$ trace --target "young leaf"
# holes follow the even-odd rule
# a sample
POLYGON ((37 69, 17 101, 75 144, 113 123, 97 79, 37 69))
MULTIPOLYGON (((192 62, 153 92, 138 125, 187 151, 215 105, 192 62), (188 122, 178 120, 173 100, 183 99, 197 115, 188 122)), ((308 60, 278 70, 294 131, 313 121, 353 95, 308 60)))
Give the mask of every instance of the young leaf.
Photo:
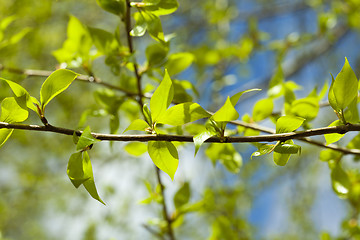
POLYGON ((83 183, 91 178, 91 174, 88 174, 90 173, 84 171, 84 169, 88 169, 88 167, 83 165, 90 163, 84 161, 82 152, 77 152, 73 154, 70 157, 67 168, 67 174, 69 178, 75 187, 77 188, 83 183))
POLYGON ((94 179, 93 174, 92 167, 88 153, 86 151, 84 152, 83 153, 83 164, 84 174, 90 176, 90 178, 83 183, 83 184, 85 188, 92 197, 100 202, 105 205, 105 204, 99 196, 96 188, 94 179))
POLYGON ((307 98, 298 99, 292 102, 291 107, 291 113, 297 116, 310 120, 314 119, 317 115, 319 110, 319 106, 318 99, 317 97, 305 97, 307 98))
POLYGON ((288 161, 290 157, 290 154, 284 154, 276 152, 274 152, 273 155, 275 164, 279 166, 285 166, 288 161))
POLYGON ((253 156, 255 157, 264 155, 272 152, 274 148, 274 145, 272 144, 260 144, 258 147, 258 151, 254 152, 251 156, 251 160, 253 156))
POLYGON ((164 35, 160 19, 157 15, 155 15, 150 12, 145 11, 141 11, 140 13, 142 17, 146 24, 148 32, 151 37, 157 41, 162 42, 160 43, 165 43, 164 35))
POLYGON ((55 71, 46 79, 41 88, 40 93, 41 110, 44 111, 46 105, 56 96, 68 88, 68 87, 76 78, 79 74, 75 73, 72 71, 65 69, 60 69, 55 71))
POLYGON ((89 126, 87 126, 84 130, 80 137, 79 138, 78 142, 76 146, 76 150, 83 150, 90 146, 90 145, 100 141, 92 136, 91 131, 89 126))
POLYGON ((291 132, 295 130, 301 126, 305 119, 299 117, 291 116, 282 116, 277 120, 276 127, 276 133, 284 133, 291 132))
POLYGON ((221 122, 227 122, 235 120, 239 118, 239 114, 238 113, 231 102, 230 97, 228 97, 224 105, 211 117, 214 121, 221 122))
POLYGON ((211 159, 212 163, 215 165, 216 161, 219 160, 221 164, 223 164, 228 171, 235 174, 239 172, 242 165, 242 158, 240 154, 235 150, 234 146, 230 143, 212 143, 209 148, 207 148, 205 152, 207 156, 211 159))
POLYGON ((129 142, 124 148, 125 151, 131 155, 136 156, 140 156, 146 152, 147 152, 147 145, 145 143, 139 142, 129 142))
POLYGON ((190 198, 190 187, 188 182, 185 182, 181 188, 177 191, 174 197, 174 204, 176 208, 177 209, 178 209, 189 202, 190 198))
POLYGON ((130 33, 131 36, 140 37, 144 35, 147 29, 147 24, 143 16, 138 12, 136 12, 133 17, 134 17, 135 23, 133 28, 130 33))
POLYGON ((342 69, 336 77, 333 86, 333 91, 335 99, 336 99, 337 105, 340 109, 344 109, 349 106, 352 101, 358 96, 358 80, 349 63, 347 59, 348 58, 345 58, 345 62, 343 67, 342 69))
MULTIPOLYGON (((334 143, 340 140, 344 135, 344 134, 333 133, 331 134, 324 134, 324 135, 326 142, 327 145, 334 143)), ((337 120, 333 122, 327 127, 337 126, 341 126, 342 124, 340 120, 337 120)))
POLYGON ((285 154, 296 154, 301 152, 301 147, 299 145, 295 145, 292 140, 290 140, 283 143, 281 143, 277 145, 274 149, 274 152, 285 154))
POLYGON ((332 74, 330 72, 331 78, 332 76, 332 81, 329 89, 328 96, 328 100, 332 108, 337 112, 341 111, 340 110, 340 108, 338 106, 334 93, 333 89, 335 81, 335 80, 332 74))
POLYGON ((253 109, 253 120, 256 121, 260 121, 268 117, 272 114, 273 108, 274 107, 273 102, 271 98, 267 98, 265 99, 259 100, 255 105, 253 109))
POLYGON ((132 130, 145 131, 145 129, 150 127, 144 120, 140 119, 137 119, 135 120, 125 129, 123 133, 125 133, 127 131, 132 130))
POLYGON ((172 180, 174 180, 174 176, 176 171, 177 170, 179 161, 178 154, 176 147, 170 142, 156 141, 151 141, 149 142, 148 143, 148 152, 152 160, 157 167, 161 170, 168 174, 172 180))
POLYGON ((160 0, 156 1, 152 0, 145 0, 142 2, 146 3, 144 8, 151 13, 159 16, 162 15, 167 15, 172 13, 176 11, 179 5, 177 1, 178 0, 160 0))
POLYGON ((351 187, 351 185, 348 174, 343 170, 340 164, 336 164, 331 173, 332 186, 335 192, 339 197, 346 198, 348 194, 351 187))
POLYGON ((201 132, 193 137, 195 148, 195 157, 197 153, 201 146, 205 141, 211 137, 216 135, 216 133, 208 130, 201 132))
POLYGON ((165 71, 165 74, 163 79, 151 98, 150 102, 150 106, 152 117, 152 122, 156 122, 159 118, 163 116, 170 104, 173 98, 174 94, 173 84, 167 71, 165 71))
POLYGON ((251 92, 254 91, 261 91, 261 89, 255 88, 254 89, 250 89, 243 91, 239 92, 235 94, 231 97, 230 96, 230 100, 234 107, 235 107, 235 106, 238 102, 241 96, 245 93, 251 92))
POLYGON ((0 122, 4 122, 11 123, 21 122, 25 121, 28 117, 28 111, 20 106, 19 105, 14 97, 9 97, 2 100, 1 105, 1 109, 0 122))
POLYGON ((13 131, 13 129, 0 129, 0 148, 2 147, 9 138, 11 135, 13 131))
POLYGON ((206 111, 198 104, 196 103, 188 102, 186 103, 178 104, 168 109, 157 122, 167 124, 169 125, 178 126, 191 122, 198 120, 198 119, 210 117, 211 115, 206 111))
POLYGON ((125 0, 96 0, 98 5, 106 11, 114 14, 118 16, 120 16, 124 15, 126 8, 126 4, 125 0))
POLYGON ((27 107, 36 112, 37 112, 37 109, 34 103, 39 105, 38 101, 34 98, 30 96, 30 95, 26 90, 25 88, 24 88, 20 85, 12 81, 4 79, 5 78, 0 78, 0 80, 2 80, 6 82, 9 86, 17 98, 21 99, 24 98, 25 103, 27 107))
POLYGON ((145 105, 144 103, 143 108, 143 112, 145 120, 151 128, 152 124, 153 125, 152 121, 151 112, 146 103, 145 105))
POLYGON ((170 55, 168 60, 166 64, 165 63, 165 67, 168 71, 171 76, 181 72, 190 66, 195 59, 194 55, 190 53, 186 52, 182 52, 180 53, 175 53, 170 55))

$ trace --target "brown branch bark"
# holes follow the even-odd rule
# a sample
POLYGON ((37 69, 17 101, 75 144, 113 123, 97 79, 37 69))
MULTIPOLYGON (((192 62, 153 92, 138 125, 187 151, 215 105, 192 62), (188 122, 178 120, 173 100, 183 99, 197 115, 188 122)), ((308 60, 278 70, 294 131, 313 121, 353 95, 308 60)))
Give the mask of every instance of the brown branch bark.
MULTIPOLYGON (((319 128, 296 132, 276 134, 272 134, 253 136, 238 136, 221 138, 217 137, 211 137, 205 142, 216 143, 242 143, 265 142, 284 141, 292 139, 302 140, 307 139, 306 137, 323 135, 326 134, 335 133, 344 134, 348 132, 356 132, 360 131, 360 124, 347 124, 349 125, 336 126, 319 128)), ((136 141, 142 142, 155 141, 168 141, 189 142, 193 142, 193 136, 173 135, 133 135, 120 135, 96 133, 91 134, 96 138, 105 141, 123 141, 127 142, 136 141)), ((80 131, 64 128, 56 127, 51 125, 43 126, 35 125, 13 124, 2 122, 0 122, 0 129, 4 128, 9 129, 16 129, 57 133, 72 136, 74 132, 78 135, 81 135, 82 131, 80 131)), ((328 147, 346 154, 351 154, 360 155, 360 150, 356 149, 349 149, 336 147, 336 148, 328 147)), ((311 140, 316 145, 323 147, 326 147, 321 143, 311 140)))

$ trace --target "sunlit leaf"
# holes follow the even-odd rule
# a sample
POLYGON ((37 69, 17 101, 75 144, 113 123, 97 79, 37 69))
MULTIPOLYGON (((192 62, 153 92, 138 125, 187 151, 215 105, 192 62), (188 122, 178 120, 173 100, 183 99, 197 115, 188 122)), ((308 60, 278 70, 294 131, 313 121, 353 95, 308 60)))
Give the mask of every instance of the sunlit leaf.
POLYGON ((61 69, 54 71, 45 81, 42 86, 40 92, 40 96, 41 108, 43 112, 44 110, 46 105, 56 96, 68 88, 70 84, 74 81, 79 74, 75 73, 72 71, 65 69, 61 69))
POLYGON ((67 168, 67 174, 69 178, 75 187, 77 188, 83 183, 91 178, 92 173, 89 174, 88 172, 84 171, 84 169, 89 169, 87 168, 89 167, 84 165, 90 163, 88 162, 83 161, 83 156, 82 152, 77 152, 73 154, 70 157, 67 168))
POLYGON ((230 100, 234 107, 237 104, 241 96, 245 93, 251 92, 254 91, 261 91, 261 89, 255 88, 254 89, 250 89, 243 91, 237 93, 230 97, 230 100))
POLYGON ((195 148, 195 157, 197 153, 201 146, 205 141, 211 137, 216 135, 216 133, 208 130, 204 130, 206 131, 201 132, 193 137, 195 148))
POLYGON ((13 131, 13 129, 0 129, 0 149, 10 137, 13 131))
POLYGON ((193 54, 186 52, 180 52, 182 53, 177 53, 171 54, 166 64, 165 63, 165 68, 167 69, 170 75, 174 75, 181 72, 187 68, 191 65, 195 58, 193 54))
POLYGON ((129 142, 124 148, 125 151, 131 155, 136 156, 140 156, 146 152, 147 152, 147 145, 145 143, 137 142, 129 142))
POLYGON ((90 145, 98 142, 101 141, 97 139, 92 136, 91 131, 89 126, 87 126, 84 130, 83 132, 79 138, 78 142, 76 146, 76 150, 83 150, 90 146, 90 145))
MULTIPOLYGON (((331 134, 324 134, 324 135, 326 142, 327 145, 334 143, 340 140, 344 135, 344 134, 333 133, 331 134)), ((328 127, 336 126, 340 126, 343 125, 340 120, 335 120, 337 121, 332 122, 328 127)))
POLYGON ((24 98, 25 103, 27 107, 36 112, 37 112, 37 109, 34 103, 39 105, 38 101, 34 98, 30 96, 30 95, 26 90, 25 88, 24 88, 20 85, 12 81, 4 79, 5 78, 0 78, 0 80, 2 80, 6 82, 9 86, 13 92, 16 97, 20 99, 24 98))
POLYGON ((344 109, 349 106, 352 101, 358 96, 358 80, 347 59, 348 58, 345 58, 345 62, 343 67, 342 69, 336 77, 333 86, 333 91, 335 99, 336 99, 337 105, 340 109, 344 109))
POLYGON ((118 16, 124 15, 126 8, 126 1, 124 0, 96 0, 99 6, 105 10, 106 11, 114 14, 118 16))
POLYGON ((176 148, 171 142, 155 141, 151 141, 149 142, 148 143, 148 152, 152 160, 157 167, 161 170, 168 174, 172 180, 174 180, 174 176, 176 171, 178 167, 179 161, 178 153, 176 148))
POLYGON ((147 3, 151 3, 149 4, 144 7, 145 9, 153 14, 160 16, 161 15, 167 15, 172 13, 176 11, 179 5, 177 1, 178 0, 145 0, 142 2, 147 3))
POLYGON ((276 152, 274 152, 273 155, 274 161, 276 165, 281 166, 285 166, 288 161, 290 157, 290 154, 284 154, 276 152))
POLYGON ((191 122, 204 118, 212 116, 207 112, 199 105, 200 104, 189 102, 186 103, 178 104, 168 109, 167 110, 158 121, 160 123, 168 124, 169 125, 178 126, 191 122))
POLYGON ((152 121, 155 122, 161 117, 163 116, 170 104, 172 100, 174 95, 174 91, 173 87, 172 82, 168 73, 165 70, 165 74, 163 79, 151 98, 150 103, 150 108, 152 116, 152 121))
POLYGON ((319 106, 318 99, 317 97, 306 97, 308 98, 298 99, 292 102, 291 107, 291 111, 294 115, 310 120, 314 119, 318 114, 319 110, 319 106))
POLYGON ((260 121, 268 117, 272 114, 273 108, 274 107, 272 99, 268 98, 267 98, 265 99, 264 99, 257 101, 253 109, 253 120, 256 121, 260 121))
POLYGON ((127 131, 132 130, 145 131, 145 129, 150 127, 144 120, 140 119, 137 119, 135 120, 125 129, 123 133, 125 133, 127 131))
POLYGON ((25 121, 28 117, 28 111, 20 106, 19 105, 14 97, 6 97, 1 103, 1 109, 0 122, 14 123, 21 122, 25 121))
POLYGON ((211 117, 214 121, 221 122, 227 122, 235 120, 239 118, 239 114, 238 113, 231 102, 230 97, 228 97, 224 105, 211 117))
POLYGON ((284 133, 291 132, 297 129, 301 126, 305 119, 303 118, 292 116, 282 116, 277 120, 276 127, 276 133, 284 133))
POLYGON ((299 145, 295 145, 292 140, 290 140, 283 143, 281 143, 277 145, 274 149, 274 152, 285 154, 296 154, 301 152, 301 147, 299 145))
POLYGON ((216 161, 219 160, 221 164, 223 164, 224 165, 226 169, 232 173, 237 173, 239 172, 242 165, 242 158, 240 154, 235 150, 234 146, 230 143, 212 143, 209 148, 207 148, 205 152, 207 156, 211 159, 212 163, 215 165, 216 161))

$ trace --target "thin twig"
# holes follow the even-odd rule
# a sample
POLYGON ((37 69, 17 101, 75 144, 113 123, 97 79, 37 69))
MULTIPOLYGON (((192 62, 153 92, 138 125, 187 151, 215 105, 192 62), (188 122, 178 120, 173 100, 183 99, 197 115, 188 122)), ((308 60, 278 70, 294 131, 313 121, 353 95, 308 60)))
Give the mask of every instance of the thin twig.
MULTIPOLYGON (((134 51, 132 38, 130 34, 131 30, 131 10, 130 1, 128 0, 126 0, 127 7, 125 21, 126 33, 129 50, 131 54, 134 54, 134 51)), ((138 102, 141 108, 143 107, 143 102, 142 98, 143 98, 141 82, 141 76, 139 73, 138 69, 138 65, 135 60, 133 63, 133 64, 135 76, 137 80, 138 96, 138 102)))
MULTIPOLYGON (((238 136, 221 138, 217 137, 211 137, 204 142, 219 143, 242 143, 265 142, 272 142, 279 141, 283 142, 287 140, 294 139, 305 141, 309 141, 308 137, 334 133, 343 134, 350 132, 356 132, 360 131, 360 124, 350 124, 346 125, 327 127, 312 129, 304 131, 286 133, 251 136, 238 136)), ((117 135, 113 134, 91 133, 96 138, 105 141, 121 141, 126 142, 137 141, 141 142, 156 141, 168 141, 189 142, 193 142, 193 136, 173 135, 167 135, 163 134, 155 135, 117 135)), ((34 131, 51 132, 72 136, 74 132, 80 136, 83 131, 57 127, 51 125, 43 126, 35 125, 13 124, 2 122, 0 122, 0 129, 4 128, 9 129, 17 129, 34 131)), ((348 154, 360 155, 360 150, 356 149, 349 149, 338 147, 329 147, 330 145, 326 146, 321 143, 311 140, 311 143, 323 147, 328 148, 348 154)))
POLYGON ((160 239, 164 240, 165 239, 163 235, 162 235, 158 232, 148 226, 149 225, 143 224, 143 226, 148 232, 157 237, 160 239))
POLYGON ((165 197, 164 192, 165 188, 161 180, 160 171, 160 169, 159 168, 155 166, 156 173, 157 177, 157 180, 160 186, 161 191, 160 193, 162 196, 163 216, 165 219, 167 223, 167 229, 169 236, 171 240, 175 240, 175 236, 171 225, 172 221, 168 213, 167 206, 165 201, 165 197))

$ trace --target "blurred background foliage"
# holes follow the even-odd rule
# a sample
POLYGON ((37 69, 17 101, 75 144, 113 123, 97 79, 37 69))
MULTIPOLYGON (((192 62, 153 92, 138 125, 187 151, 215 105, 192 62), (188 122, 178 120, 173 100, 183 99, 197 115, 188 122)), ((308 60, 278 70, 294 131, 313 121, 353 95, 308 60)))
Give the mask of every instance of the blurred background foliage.
MULTIPOLYGON (((330 77, 329 72, 337 74, 346 55, 355 72, 359 73, 360 57, 359 41, 360 19, 360 0, 281 1, 277 0, 265 1, 207 0, 199 1, 179 0, 179 8, 174 14, 161 16, 162 27, 166 38, 171 39, 168 45, 159 44, 147 34, 135 39, 135 56, 130 54, 126 44, 125 28, 115 15, 104 11, 94 1, 46 0, 0 0, 0 59, 1 77, 18 82, 36 96, 45 77, 29 77, 5 69, 33 69, 54 70, 66 66, 82 74, 94 75, 107 82, 131 92, 136 92, 136 81, 128 64, 136 58, 143 73, 144 91, 150 94, 161 79, 164 67, 168 69, 175 83, 175 102, 197 101, 206 109, 214 111, 224 102, 226 96, 248 88, 259 87, 264 89, 261 94, 251 95, 237 106, 245 121, 254 121, 247 113, 253 113, 252 107, 260 99, 267 98, 266 91, 273 75, 281 63, 285 80, 295 81, 288 87, 296 92, 296 98, 304 98, 316 86, 320 89, 330 77), (108 48, 101 49, 96 44, 96 35, 106 38, 107 34, 96 29, 102 29, 113 34, 108 48), (64 43, 69 37, 68 22, 78 26, 73 28, 80 38, 70 41, 70 51, 64 43), (82 26, 87 26, 94 44, 86 43, 87 33, 78 33, 82 26), (67 58, 66 51, 77 53, 67 58), (77 40, 78 49, 72 49, 77 40)), ((225 150, 217 145, 206 145, 194 160, 192 144, 180 146, 180 164, 174 183, 163 174, 166 188, 164 197, 174 220, 175 235, 180 239, 360 239, 360 230, 358 225, 359 199, 340 199, 332 189, 328 164, 320 161, 319 154, 321 149, 304 144, 301 156, 293 158, 286 167, 278 167, 267 157, 250 159, 250 154, 256 150, 253 146, 242 144, 233 145, 225 150), (240 159, 244 162, 240 172, 235 174, 227 171, 225 160, 240 159)), ((77 190, 72 186, 66 175, 67 160, 75 148, 70 138, 48 133, 14 131, 14 135, 0 151, 0 239, 157 239, 166 230, 159 202, 163 201, 149 156, 136 157, 146 150, 141 143, 98 143, 90 153, 99 193, 108 206, 103 206, 89 197, 83 189, 77 190)), ((47 118, 52 125, 74 128, 90 125, 93 131, 102 132, 121 133, 131 121, 140 116, 137 103, 125 94, 99 85, 76 81, 48 107, 47 118)), ((336 118, 330 109, 322 107, 317 117, 309 126, 326 126, 336 118)), ((353 182, 358 183, 358 163, 346 155, 343 162, 353 182)), ((191 125, 183 129, 166 129, 170 132, 195 134, 201 130, 200 125, 191 125)), ((283 111, 289 103, 286 98, 274 101, 274 112, 283 111)), ((9 88, 0 82, 0 99, 10 95, 9 88)), ((33 115, 25 122, 29 124, 41 124, 38 118, 33 115)), ((266 120, 260 123, 273 128, 272 121, 266 120)), ((266 118, 269 114, 264 117, 257 116, 257 123, 266 118)), ((350 139, 343 139, 340 143, 345 146, 350 139)))

